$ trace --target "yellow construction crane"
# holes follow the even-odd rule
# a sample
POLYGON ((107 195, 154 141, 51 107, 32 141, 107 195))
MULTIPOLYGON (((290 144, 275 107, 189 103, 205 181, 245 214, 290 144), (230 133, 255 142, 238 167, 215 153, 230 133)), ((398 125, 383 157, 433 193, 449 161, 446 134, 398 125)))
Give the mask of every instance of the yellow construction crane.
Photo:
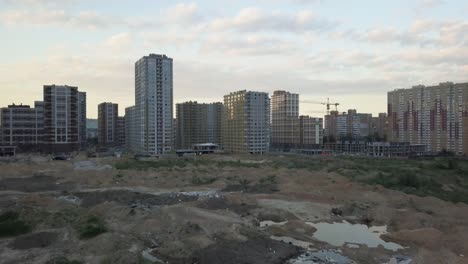
POLYGON ((300 101, 301 103, 316 104, 326 105, 327 109, 327 115, 331 114, 330 113, 330 106, 335 106, 335 111, 338 111, 338 106, 341 104, 337 103, 330 102, 330 100, 331 99, 327 98, 327 102, 323 102, 307 100, 302 100, 300 101))

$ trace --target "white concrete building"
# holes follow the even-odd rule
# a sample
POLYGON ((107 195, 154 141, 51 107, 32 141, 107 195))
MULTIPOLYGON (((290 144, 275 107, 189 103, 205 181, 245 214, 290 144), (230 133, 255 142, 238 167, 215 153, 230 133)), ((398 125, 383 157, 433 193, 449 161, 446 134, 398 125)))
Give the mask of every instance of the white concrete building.
POLYGON ((173 150, 173 60, 165 55, 151 54, 142 58, 135 63, 135 113, 137 125, 137 131, 136 152, 140 153, 157 155, 166 154, 173 150))

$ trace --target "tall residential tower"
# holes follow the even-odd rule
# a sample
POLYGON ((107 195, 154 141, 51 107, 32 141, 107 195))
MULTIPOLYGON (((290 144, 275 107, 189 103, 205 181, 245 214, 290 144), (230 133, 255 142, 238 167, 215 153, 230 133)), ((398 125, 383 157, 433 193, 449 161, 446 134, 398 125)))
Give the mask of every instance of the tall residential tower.
POLYGON ((82 120, 86 120, 85 112, 82 105, 86 105, 86 100, 82 93, 81 96, 77 87, 70 86, 44 85, 44 150, 47 152, 55 152, 53 153, 79 151, 82 145, 82 141, 86 136, 81 136, 82 130, 82 125, 86 128, 85 124, 82 124, 82 120))
POLYGON ((173 150, 173 60, 165 55, 151 54, 142 58, 135 63, 135 112, 137 133, 136 138, 136 146, 132 147, 139 153, 156 155, 167 154, 173 150))
POLYGON ((413 144, 425 144, 429 152, 451 151, 457 154, 468 154, 468 83, 460 83, 456 84, 449 82, 433 86, 415 86, 409 89, 398 89, 388 93, 388 140, 392 142, 409 142, 413 144))
POLYGON ((299 134, 300 134, 299 119, 299 96, 300 95, 284 91, 274 91, 271 101, 271 130, 272 148, 277 149, 288 149, 297 147, 300 143, 300 139, 299 134))
POLYGON ((104 147, 113 147, 119 145, 118 126, 118 104, 110 103, 102 103, 98 105, 98 140, 99 146, 104 147))

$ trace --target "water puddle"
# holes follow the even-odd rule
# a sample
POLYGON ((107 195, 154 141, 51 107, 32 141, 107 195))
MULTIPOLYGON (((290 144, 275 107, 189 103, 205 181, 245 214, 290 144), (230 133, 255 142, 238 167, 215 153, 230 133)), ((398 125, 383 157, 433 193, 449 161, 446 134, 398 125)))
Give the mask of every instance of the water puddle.
POLYGON ((380 236, 387 233, 387 226, 375 226, 369 227, 365 225, 357 224, 352 224, 345 221, 341 223, 313 223, 307 222, 308 225, 314 226, 317 230, 313 236, 316 239, 338 247, 348 244, 358 245, 366 245, 371 248, 375 248, 380 245, 389 250, 396 251, 403 248, 402 246, 395 243, 383 241, 380 236))

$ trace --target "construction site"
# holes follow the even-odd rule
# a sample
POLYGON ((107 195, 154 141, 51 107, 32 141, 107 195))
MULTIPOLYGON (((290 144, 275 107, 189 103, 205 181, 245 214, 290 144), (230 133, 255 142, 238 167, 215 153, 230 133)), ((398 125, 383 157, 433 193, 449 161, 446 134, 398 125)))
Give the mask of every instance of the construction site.
POLYGON ((152 161, 139 161, 129 158, 89 158, 77 156, 67 161, 51 161, 45 156, 21 156, 0 160, 0 263, 194 263, 253 264, 358 263, 413 264, 468 263, 468 161, 445 159, 419 160, 388 160, 336 157, 314 158, 302 156, 245 156, 208 155, 188 158, 163 159, 152 161))

